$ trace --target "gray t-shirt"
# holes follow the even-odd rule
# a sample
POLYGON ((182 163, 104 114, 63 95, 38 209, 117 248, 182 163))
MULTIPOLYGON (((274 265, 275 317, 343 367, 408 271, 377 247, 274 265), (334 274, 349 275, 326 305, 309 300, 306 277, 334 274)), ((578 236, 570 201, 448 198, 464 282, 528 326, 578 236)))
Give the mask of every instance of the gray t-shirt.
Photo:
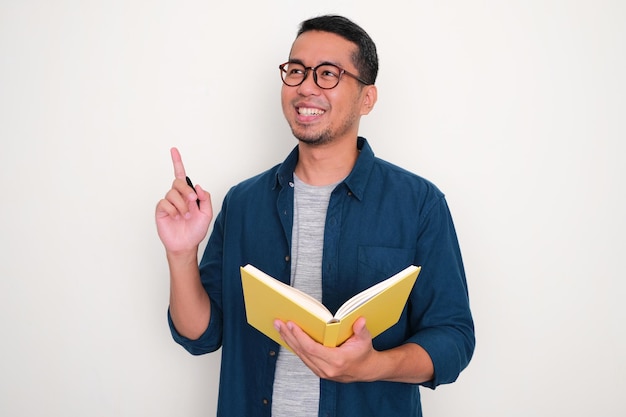
MULTIPOLYGON (((322 293, 322 257, 325 219, 330 196, 337 184, 333 184, 325 186, 312 186, 303 182, 294 175, 294 218, 292 234, 292 249, 291 282, 292 286, 301 290, 321 301, 322 293)), ((319 399, 319 378, 294 354, 290 351, 281 347, 277 361, 273 392, 272 417, 318 417, 319 399)))

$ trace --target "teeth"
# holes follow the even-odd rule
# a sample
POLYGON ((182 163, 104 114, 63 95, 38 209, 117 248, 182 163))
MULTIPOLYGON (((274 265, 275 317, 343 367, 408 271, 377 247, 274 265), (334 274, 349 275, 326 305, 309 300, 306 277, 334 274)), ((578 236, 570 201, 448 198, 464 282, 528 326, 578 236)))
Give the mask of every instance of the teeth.
POLYGON ((309 116, 316 116, 321 115, 326 111, 320 110, 322 109, 308 108, 298 108, 298 112, 300 115, 309 116))

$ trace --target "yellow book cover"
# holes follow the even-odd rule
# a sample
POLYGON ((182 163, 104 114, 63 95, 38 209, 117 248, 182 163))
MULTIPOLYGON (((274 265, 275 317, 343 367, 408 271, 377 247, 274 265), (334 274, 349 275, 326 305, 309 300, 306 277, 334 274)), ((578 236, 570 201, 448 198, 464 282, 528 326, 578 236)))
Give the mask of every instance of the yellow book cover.
POLYGON ((402 271, 359 293, 345 302, 334 315, 320 302, 303 292, 272 277, 249 264, 241 268, 241 275, 247 319, 248 323, 275 341, 288 348, 273 325, 275 318, 285 322, 292 321, 302 328, 311 338, 329 347, 339 346, 353 334, 352 326, 359 317, 366 317, 366 325, 373 338, 397 323, 420 271, 421 267, 411 265, 402 271))

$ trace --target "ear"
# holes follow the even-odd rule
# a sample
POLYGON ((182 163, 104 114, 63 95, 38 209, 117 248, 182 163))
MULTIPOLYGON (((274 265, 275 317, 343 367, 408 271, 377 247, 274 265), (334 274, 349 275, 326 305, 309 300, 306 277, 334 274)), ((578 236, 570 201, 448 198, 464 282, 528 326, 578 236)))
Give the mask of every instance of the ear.
POLYGON ((361 115, 367 115, 373 109, 375 104, 377 100, 377 89, 375 85, 369 85, 365 86, 362 92, 363 97, 362 101, 361 110, 361 115))

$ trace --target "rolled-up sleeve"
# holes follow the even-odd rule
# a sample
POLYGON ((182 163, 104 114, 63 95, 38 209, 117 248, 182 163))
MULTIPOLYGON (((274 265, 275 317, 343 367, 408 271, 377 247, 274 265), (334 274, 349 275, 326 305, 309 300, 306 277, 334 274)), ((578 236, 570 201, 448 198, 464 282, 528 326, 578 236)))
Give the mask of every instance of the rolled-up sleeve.
POLYGON ((475 345, 474 324, 470 309, 467 284, 459 246, 453 222, 445 199, 441 196, 424 215, 417 245, 417 262, 423 266, 412 297, 412 322, 418 323, 418 331, 407 341, 419 344, 428 352, 434 365, 435 374, 434 379, 422 385, 434 389, 437 385, 454 382, 462 370, 468 365, 473 354, 475 345))

